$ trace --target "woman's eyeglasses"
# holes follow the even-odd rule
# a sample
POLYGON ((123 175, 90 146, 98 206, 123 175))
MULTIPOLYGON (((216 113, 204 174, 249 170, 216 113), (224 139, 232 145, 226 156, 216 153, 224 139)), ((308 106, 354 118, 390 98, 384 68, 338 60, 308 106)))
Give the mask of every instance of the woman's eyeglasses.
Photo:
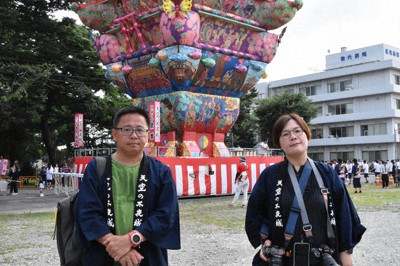
POLYGON ((282 132, 281 137, 284 139, 289 139, 291 135, 292 132, 295 136, 300 137, 304 131, 299 127, 297 127, 292 130, 286 130, 282 132))

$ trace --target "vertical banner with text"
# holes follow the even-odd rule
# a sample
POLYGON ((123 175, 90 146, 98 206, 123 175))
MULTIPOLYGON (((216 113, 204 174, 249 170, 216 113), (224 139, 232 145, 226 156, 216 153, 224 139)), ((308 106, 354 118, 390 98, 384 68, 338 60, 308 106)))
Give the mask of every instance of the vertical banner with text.
POLYGON ((149 141, 152 142, 160 142, 160 102, 158 101, 152 101, 154 102, 150 102, 148 108, 149 108, 148 113, 150 121, 149 132, 149 141))
POLYGON ((74 143, 75 147, 79 147, 84 146, 83 135, 83 114, 75 114, 75 123, 74 138, 75 142, 74 143))
POLYGON ((7 173, 7 171, 9 167, 9 161, 6 159, 0 159, 0 174, 1 176, 5 176, 7 173))

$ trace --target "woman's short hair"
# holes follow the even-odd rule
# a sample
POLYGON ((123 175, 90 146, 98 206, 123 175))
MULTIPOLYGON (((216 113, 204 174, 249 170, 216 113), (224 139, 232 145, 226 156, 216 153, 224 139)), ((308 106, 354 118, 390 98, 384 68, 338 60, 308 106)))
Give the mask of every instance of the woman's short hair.
POLYGON ((283 130, 287 123, 291 120, 293 120, 298 123, 301 128, 305 133, 307 137, 308 140, 310 140, 312 135, 310 129, 304 119, 297 114, 293 113, 289 114, 281 115, 274 124, 272 132, 272 137, 274 144, 280 148, 280 142, 279 142, 281 134, 283 130))

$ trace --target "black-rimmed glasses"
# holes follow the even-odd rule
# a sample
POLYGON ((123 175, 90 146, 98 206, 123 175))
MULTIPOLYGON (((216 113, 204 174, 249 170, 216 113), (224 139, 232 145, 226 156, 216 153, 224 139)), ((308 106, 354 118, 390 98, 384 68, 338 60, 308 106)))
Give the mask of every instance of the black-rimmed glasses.
POLYGON ((124 128, 113 128, 116 130, 120 130, 122 134, 122 135, 126 136, 130 136, 134 133, 138 136, 142 137, 146 135, 149 130, 148 129, 140 128, 122 127, 124 128))

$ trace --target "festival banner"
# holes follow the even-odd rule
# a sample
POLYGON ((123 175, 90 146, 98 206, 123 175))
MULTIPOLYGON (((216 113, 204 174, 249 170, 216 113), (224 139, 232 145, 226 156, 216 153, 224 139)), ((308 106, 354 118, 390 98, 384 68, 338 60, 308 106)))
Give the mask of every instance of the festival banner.
MULTIPOLYGON (((164 157, 154 157, 170 167, 176 187, 178 197, 216 196, 217 195, 229 195, 235 193, 235 181, 237 165, 240 161, 240 157, 201 158, 164 157)), ((267 156, 259 157, 252 156, 245 159, 248 166, 248 171, 249 185, 248 192, 251 192, 258 178, 263 170, 267 167, 276 163, 280 162, 284 159, 282 156, 268 157, 267 156)), ((75 157, 75 171, 78 173, 84 173, 88 163, 94 158, 90 157, 75 157)))
POLYGON ((83 135, 83 114, 75 114, 75 123, 74 138, 75 142, 74 143, 75 147, 79 147, 84 146, 83 135))
POLYGON ((5 176, 7 173, 8 167, 9 165, 9 161, 6 159, 0 159, 0 174, 1 176, 5 176))
POLYGON ((148 113, 150 121, 149 132, 149 142, 160 142, 160 102, 158 101, 153 101, 149 103, 149 109, 148 113))

